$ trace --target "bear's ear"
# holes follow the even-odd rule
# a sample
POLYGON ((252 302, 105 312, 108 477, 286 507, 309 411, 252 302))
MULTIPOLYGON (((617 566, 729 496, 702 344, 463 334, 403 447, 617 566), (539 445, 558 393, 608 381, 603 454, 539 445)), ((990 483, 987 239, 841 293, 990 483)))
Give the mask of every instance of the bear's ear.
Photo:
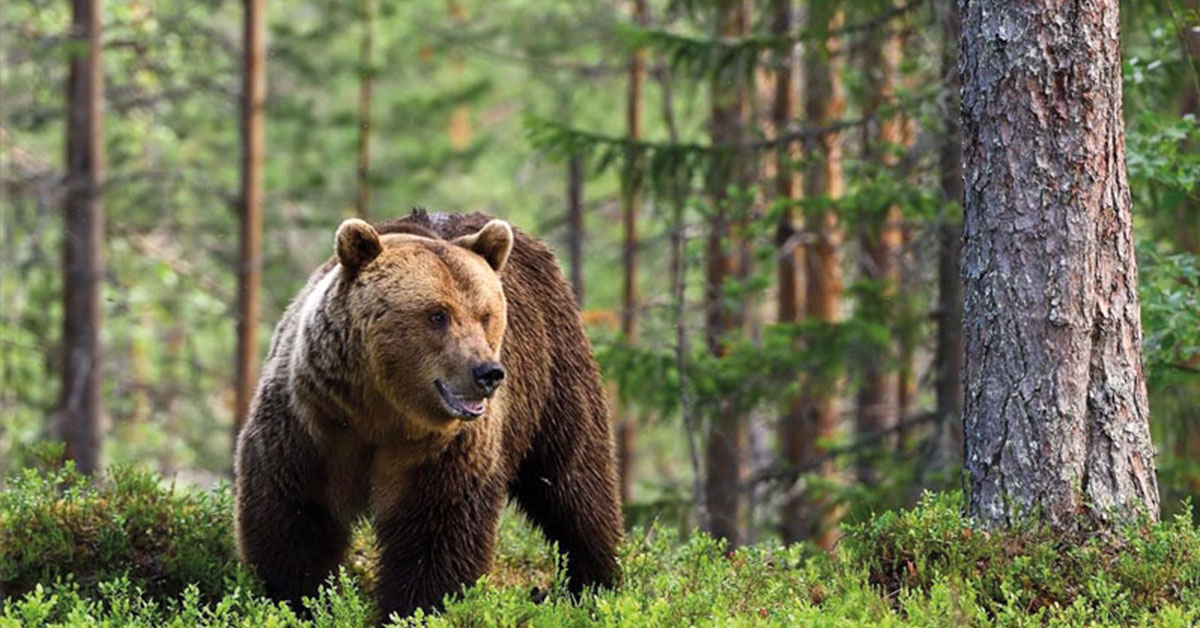
POLYGON ((378 256, 382 251, 382 246, 378 233, 372 225, 358 218, 351 218, 342 222, 336 233, 335 240, 335 248, 338 261, 344 268, 351 272, 355 272, 378 256))
POLYGON ((476 233, 453 239, 454 243, 478 254, 485 259, 488 263, 497 273, 502 270, 508 258, 514 243, 514 235, 511 226, 505 220, 493 219, 486 224, 476 233))

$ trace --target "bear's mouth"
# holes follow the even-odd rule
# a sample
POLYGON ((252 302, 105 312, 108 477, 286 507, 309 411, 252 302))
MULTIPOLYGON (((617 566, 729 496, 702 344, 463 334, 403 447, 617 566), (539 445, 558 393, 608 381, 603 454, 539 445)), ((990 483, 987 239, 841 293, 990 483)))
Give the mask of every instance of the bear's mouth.
POLYGON ((468 399, 452 393, 441 379, 436 379, 435 385, 441 395, 444 404, 451 415, 464 420, 473 420, 479 418, 484 413, 486 406, 486 400, 482 398, 478 399, 468 399))

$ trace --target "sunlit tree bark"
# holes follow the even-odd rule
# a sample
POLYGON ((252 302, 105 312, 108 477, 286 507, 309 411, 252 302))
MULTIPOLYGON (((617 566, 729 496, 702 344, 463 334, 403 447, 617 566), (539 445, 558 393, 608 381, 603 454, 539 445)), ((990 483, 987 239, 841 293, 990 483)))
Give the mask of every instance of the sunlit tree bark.
MULTIPOLYGON (((805 225, 805 317, 831 323, 839 322, 843 285, 840 257, 842 235, 836 210, 829 208, 822 211, 805 225)), ((806 118, 812 125, 823 126, 840 119, 846 107, 841 77, 840 39, 832 36, 824 40, 810 43, 804 54, 804 109, 806 118)), ((802 386, 801 417, 795 439, 802 446, 795 457, 803 467, 822 459, 825 450, 822 442, 835 438, 839 425, 837 402, 840 391, 840 378, 838 373, 821 373, 808 376, 802 386)), ((828 498, 807 492, 795 497, 794 514, 783 522, 784 540, 810 539, 822 548, 832 548, 838 537, 839 508, 828 498)), ((840 133, 825 133, 809 149, 810 162, 804 172, 804 195, 806 199, 834 201, 842 197, 844 190, 842 167, 842 138, 840 133)), ((833 31, 842 25, 842 11, 822 0, 809 0, 809 23, 826 25, 833 31)), ((837 473, 833 460, 824 460, 815 470, 818 475, 835 480, 837 473)))
POLYGON ((237 352, 235 386, 235 435, 246 418, 254 391, 258 358, 258 331, 261 285, 262 213, 263 183, 262 167, 264 146, 263 128, 266 91, 266 53, 265 30, 266 9, 264 0, 244 0, 243 73, 241 135, 241 178, 239 208, 240 228, 238 266, 237 352))
MULTIPOLYGON (((623 231, 623 282, 621 320, 621 331, 626 342, 635 344, 637 337, 637 322, 638 300, 637 290, 639 238, 638 231, 638 216, 641 206, 640 190, 633 173, 637 165, 636 161, 630 161, 629 174, 623 177, 621 195, 623 231)), ((621 406, 616 433, 621 494, 623 501, 629 501, 631 495, 636 435, 636 424, 630 408, 621 406)), ((626 109, 627 137, 631 143, 641 138, 642 87, 645 77, 645 51, 638 49, 630 55, 628 70, 628 87, 626 109)), ((645 24, 647 19, 647 9, 646 0, 633 0, 630 7, 634 23, 645 24)))

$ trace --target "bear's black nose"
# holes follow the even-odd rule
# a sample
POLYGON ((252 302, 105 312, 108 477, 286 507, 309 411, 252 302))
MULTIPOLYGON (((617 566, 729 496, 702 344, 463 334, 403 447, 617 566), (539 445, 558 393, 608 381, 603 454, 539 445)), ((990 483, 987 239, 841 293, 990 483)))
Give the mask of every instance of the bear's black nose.
POLYGON ((491 394, 498 386, 505 376, 505 372, 502 366, 496 362, 485 362, 473 368, 473 375, 476 382, 487 394, 491 394))

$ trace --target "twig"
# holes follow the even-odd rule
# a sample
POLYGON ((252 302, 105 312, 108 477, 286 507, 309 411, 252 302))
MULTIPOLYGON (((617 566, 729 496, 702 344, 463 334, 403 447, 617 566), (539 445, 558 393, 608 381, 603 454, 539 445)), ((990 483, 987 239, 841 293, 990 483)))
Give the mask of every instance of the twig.
POLYGON ((823 464, 837 457, 868 448, 887 436, 900 432, 921 424, 937 421, 939 417, 938 413, 930 412, 907 418, 888 428, 867 434, 855 441, 846 445, 829 449, 821 455, 802 465, 774 465, 761 470, 743 483, 743 488, 752 488, 760 483, 777 481, 793 482, 804 474, 814 471, 823 464))
MULTIPOLYGON (((679 375, 679 391, 682 415, 687 438, 689 455, 693 473, 693 497, 696 505, 698 525, 701 529, 708 529, 708 513, 697 439, 697 428, 687 378, 682 375, 687 372, 688 338, 684 322, 686 266, 686 253, 684 245, 684 226, 685 181, 680 180, 685 174, 676 173, 676 184, 672 200, 671 243, 671 283, 673 324, 676 332, 675 353, 676 368, 679 375)), ((670 80, 669 69, 664 68, 661 72, 656 72, 655 76, 662 88, 662 113, 672 141, 677 143, 678 137, 670 80)))

